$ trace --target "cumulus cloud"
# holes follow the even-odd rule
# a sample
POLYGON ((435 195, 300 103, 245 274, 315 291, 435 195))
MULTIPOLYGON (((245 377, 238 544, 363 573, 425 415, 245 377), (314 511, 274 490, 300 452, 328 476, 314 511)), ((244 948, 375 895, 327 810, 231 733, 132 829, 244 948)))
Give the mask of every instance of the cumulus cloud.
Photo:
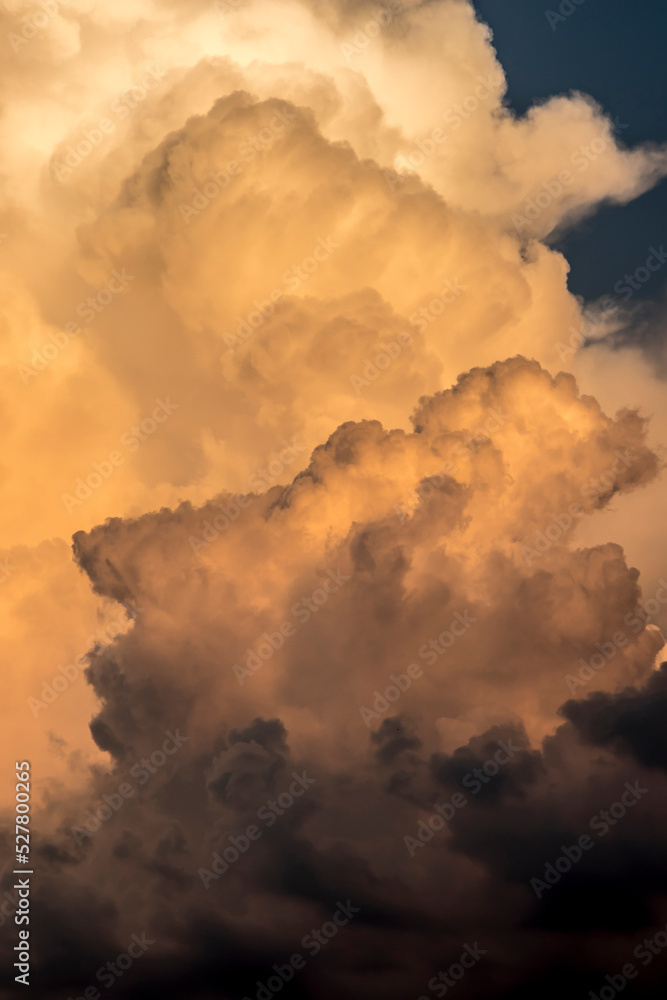
POLYGON ((483 949, 460 988, 473 996, 530 995, 556 981, 597 990, 635 934, 662 920, 664 875, 657 832, 662 814, 660 579, 658 498, 664 426, 638 407, 658 408, 662 387, 653 311, 640 331, 650 348, 641 359, 626 348, 637 315, 577 301, 567 290, 567 261, 544 242, 607 202, 626 203, 667 172, 663 147, 626 148, 622 126, 584 94, 557 95, 518 118, 511 110, 490 32, 465 0, 371 4, 255 0, 102 6, 9 4, 0 17, 13 54, 2 67, 0 247, 3 456, 1 535, 5 649, 13 666, 2 718, 7 744, 35 765, 39 883, 34 902, 40 996, 80 995, 137 934, 150 938, 117 994, 158 989, 163 997, 251 996, 298 952, 304 959, 288 986, 295 996, 418 996, 470 946, 483 949), (539 897, 530 883, 635 781, 649 788, 595 849, 539 897), (574 912, 589 947, 569 947, 574 912))
MULTIPOLYGON (((592 818, 661 761, 633 747, 610 748, 606 764, 585 745, 609 741, 568 703, 568 722, 543 744, 569 694, 566 677, 622 628, 628 640, 598 673, 591 703, 651 705, 651 697, 626 687, 657 684, 653 662, 663 642, 656 631, 627 624, 640 598, 637 575, 614 544, 583 551, 571 545, 576 522, 620 494, 651 482, 657 465, 640 418, 629 411, 611 419, 564 374, 554 379, 536 363, 517 358, 463 375, 454 388, 420 400, 409 434, 368 420, 342 424, 289 485, 120 520, 75 535, 75 555, 100 597, 141 609, 123 635, 91 653, 86 675, 102 705, 91 724, 92 738, 113 763, 94 766, 88 786, 49 806, 38 848, 45 894, 59 885, 58 901, 45 909, 45 988, 83 989, 107 953, 111 960, 134 931, 146 931, 156 950, 146 953, 136 982, 201 997, 225 971, 229 996, 256 995, 257 984, 297 951, 307 958, 299 988, 323 997, 344 984, 349 995, 397 996, 418 989, 469 940, 490 956, 471 980, 478 996, 498 977, 515 986, 542 981, 564 945, 564 917, 572 892, 584 901, 579 920, 600 936, 609 928, 629 936, 647 924, 656 888, 646 875, 631 918, 600 911, 591 887, 600 882, 611 892, 613 851, 632 853, 659 807, 657 779, 650 775, 652 798, 630 815, 614 848, 605 845, 541 906, 530 885, 556 850, 585 833, 592 818), (78 920, 106 914, 95 941, 85 941, 58 910, 76 903, 78 920), (342 904, 354 908, 327 951, 312 936, 342 904), (525 948, 535 934, 543 940, 527 967, 508 962, 506 949, 525 948), (65 938, 74 936, 80 949, 78 966, 57 958, 65 938), (544 534, 548 548, 526 558, 533 534, 544 534), (380 956, 387 933, 397 945, 392 962, 380 956), (203 956, 195 929, 203 933, 215 958, 203 956)), ((592 976, 604 958, 603 950, 575 965, 592 976)))

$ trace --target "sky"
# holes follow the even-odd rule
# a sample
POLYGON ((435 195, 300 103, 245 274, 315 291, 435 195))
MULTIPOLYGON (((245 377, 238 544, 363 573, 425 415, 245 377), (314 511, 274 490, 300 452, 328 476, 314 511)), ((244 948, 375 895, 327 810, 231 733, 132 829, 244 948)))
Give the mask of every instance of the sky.
POLYGON ((0 711, 6 765, 0 778, 0 952, 7 998, 27 991, 41 1000, 158 995, 164 1000, 423 999, 455 992, 463 1000, 516 1000, 541 996, 662 997, 667 930, 665 854, 667 668, 662 662, 667 612, 664 509, 665 263, 661 226, 667 162, 659 73, 662 15, 650 4, 562 3, 558 21, 541 4, 406 0, 376 4, 346 0, 142 0, 140 4, 11 0, 1 10, 3 104, 0 115, 1 625, 7 681, 0 711))
MULTIPOLYGON (((661 68, 660 56, 667 25, 667 9, 649 0, 609 3, 604 0, 586 0, 571 13, 560 13, 558 4, 548 5, 525 0, 506 5, 491 0, 478 0, 474 7, 494 31, 494 43, 507 74, 509 103, 521 115, 534 103, 556 94, 578 90, 595 98, 619 126, 619 137, 627 146, 642 142, 664 142, 667 138, 667 125, 663 111, 667 88, 661 68)), ((667 187, 663 182, 628 206, 602 208, 591 220, 555 241, 570 263, 569 288, 588 299, 603 296, 628 269, 634 270, 646 247, 665 236, 660 224, 667 210, 667 187)), ((659 276, 638 291, 638 298, 660 299, 664 295, 665 279, 659 276)))

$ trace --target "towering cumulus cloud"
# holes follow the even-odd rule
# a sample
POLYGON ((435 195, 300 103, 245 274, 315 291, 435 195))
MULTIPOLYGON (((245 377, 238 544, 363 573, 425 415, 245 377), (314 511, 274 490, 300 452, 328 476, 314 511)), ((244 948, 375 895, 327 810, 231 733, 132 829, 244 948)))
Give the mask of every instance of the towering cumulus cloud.
MULTIPOLYGON (((49 3, 14 2, 0 15, 11 56, 3 66, 0 241, 3 475, 0 511, 3 634, 10 684, 3 700, 3 739, 9 758, 31 764, 30 990, 44 1000, 101 996, 236 1000, 443 997, 457 985, 461 1000, 575 995, 609 998, 630 984, 644 998, 659 995, 667 918, 664 840, 667 676, 660 666, 667 572, 659 562, 663 418, 647 419, 664 377, 654 342, 630 347, 633 314, 614 297, 586 304, 568 293, 566 260, 545 242, 607 202, 626 204, 667 174, 666 149, 625 147, 615 123, 586 95, 555 96, 519 118, 509 108, 491 36, 466 0, 363 2, 232 0, 114 4, 49 3)), ((15 968, 14 773, 2 777, 0 955, 11 996, 23 989, 15 968)))

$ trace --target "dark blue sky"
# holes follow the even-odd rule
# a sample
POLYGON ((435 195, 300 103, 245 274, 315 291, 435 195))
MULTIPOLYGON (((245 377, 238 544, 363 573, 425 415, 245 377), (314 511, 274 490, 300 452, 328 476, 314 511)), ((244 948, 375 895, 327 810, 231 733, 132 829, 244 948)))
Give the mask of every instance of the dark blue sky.
MULTIPOLYGON (((613 118, 628 126, 620 133, 622 142, 631 146, 645 141, 667 142, 667 0, 585 0, 574 8, 574 12, 551 28, 546 11, 558 12, 562 0, 474 0, 479 15, 493 29, 495 46, 508 79, 510 105, 521 114, 535 101, 576 89, 592 95, 613 118)), ((627 206, 603 207, 591 218, 556 244, 571 263, 570 290, 591 299, 611 291, 615 282, 627 271, 633 271, 645 261, 650 245, 667 244, 667 181, 627 206)), ((659 298, 667 285, 667 274, 659 273, 641 290, 642 297, 659 298)), ((566 0, 564 9, 574 6, 566 0)))

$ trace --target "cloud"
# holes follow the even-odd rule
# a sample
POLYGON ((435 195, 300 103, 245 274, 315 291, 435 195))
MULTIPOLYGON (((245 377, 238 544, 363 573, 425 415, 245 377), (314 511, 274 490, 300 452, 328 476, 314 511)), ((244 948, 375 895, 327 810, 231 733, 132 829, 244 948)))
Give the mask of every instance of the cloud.
MULTIPOLYGON (((114 957, 132 933, 145 931, 157 942, 136 970, 137 980, 177 991, 194 976, 205 991, 228 964, 204 959, 192 931, 198 926, 215 949, 238 956, 229 965, 230 995, 242 995, 293 953, 308 951, 305 937, 346 900, 360 912, 302 973, 305 990, 346 987, 350 995, 396 995, 421 989, 447 955, 476 939, 491 957, 475 976, 478 991, 503 963, 501 939, 521 948, 535 926, 561 950, 563 895, 576 894, 592 932, 635 933, 647 920, 655 888, 643 879, 632 919, 599 912, 589 885, 614 883, 607 842, 540 908, 530 886, 554 852, 589 829, 589 820, 623 793, 625 781, 645 779, 645 759, 586 751, 591 730, 566 706, 569 721, 553 735, 571 667, 620 626, 639 598, 636 571, 628 568, 618 545, 579 550, 569 547, 574 521, 533 566, 521 554, 521 540, 576 500, 586 517, 613 495, 650 483, 656 473, 656 458, 644 443, 645 423, 629 411, 611 419, 565 375, 553 378, 536 363, 517 358, 463 375, 454 388, 420 400, 410 434, 367 421, 342 424, 289 485, 257 493, 217 537, 195 554, 189 542, 225 497, 127 520, 117 519, 75 536, 75 554, 99 596, 141 608, 127 632, 91 654, 87 677, 101 703, 90 733, 112 764, 93 768, 88 786, 49 806, 48 833, 38 839, 43 892, 60 887, 48 913, 47 988, 83 989, 107 954, 114 957), (57 964, 59 908, 75 901, 79 920, 107 912, 106 930, 81 947, 78 968, 57 964), (631 449, 634 463, 619 465, 604 495, 583 495, 581 486, 610 468, 619 449, 631 449), (362 975, 356 954, 373 954, 389 934, 398 958, 362 975), (411 491, 439 473, 438 488, 410 513, 398 516, 411 491), (436 803, 448 818, 422 842, 418 835, 436 803), (450 927, 448 945, 432 933, 436 926, 450 927), (111 885, 101 875, 110 870, 126 872, 111 885), (406 688, 410 662, 422 669, 406 688), (480 766, 488 781, 466 780, 480 766), (165 734, 179 746, 168 758, 165 734), (477 434, 490 413, 496 422, 477 434)), ((652 688, 660 637, 642 627, 599 677, 600 698, 613 704, 629 681, 652 688)), ((623 827, 618 850, 630 853, 647 828, 646 810, 638 805, 623 827)), ((533 959, 535 976, 547 975, 546 951, 533 959)), ((504 972, 515 986, 528 981, 515 967, 504 972)), ((654 776, 646 809, 659 808, 654 776)))
POLYGON ((606 202, 627 203, 665 176, 664 148, 624 146, 623 126, 584 94, 557 95, 518 118, 510 109, 490 31, 463 0, 385 5, 247 0, 230 8, 156 1, 138 5, 62 4, 33 35, 34 10, 16 3, 2 14, 3 29, 20 37, 3 67, 0 246, 3 462, 17 474, 2 479, 0 583, 9 608, 3 635, 13 679, 2 710, 6 742, 31 757, 40 789, 36 798, 35 979, 45 1000, 95 986, 97 969, 128 951, 134 934, 154 940, 115 991, 159 990, 161 997, 253 996, 298 952, 306 963, 290 981, 294 995, 400 998, 434 992, 429 980, 476 944, 486 953, 465 976, 472 996, 531 995, 559 983, 597 990, 633 937, 662 918, 660 694, 660 632, 636 613, 657 592, 663 426, 638 409, 661 398, 653 310, 639 332, 651 347, 640 361, 624 346, 641 319, 623 310, 596 327, 594 349, 576 335, 591 307, 568 294, 566 259, 544 243, 606 202), (530 883, 635 781, 650 789, 614 828, 538 899, 530 883), (488 779, 476 793, 462 780, 479 768, 488 779), (573 912, 587 947, 570 947, 573 912), (495 757, 501 743, 518 747, 502 765, 495 757))

